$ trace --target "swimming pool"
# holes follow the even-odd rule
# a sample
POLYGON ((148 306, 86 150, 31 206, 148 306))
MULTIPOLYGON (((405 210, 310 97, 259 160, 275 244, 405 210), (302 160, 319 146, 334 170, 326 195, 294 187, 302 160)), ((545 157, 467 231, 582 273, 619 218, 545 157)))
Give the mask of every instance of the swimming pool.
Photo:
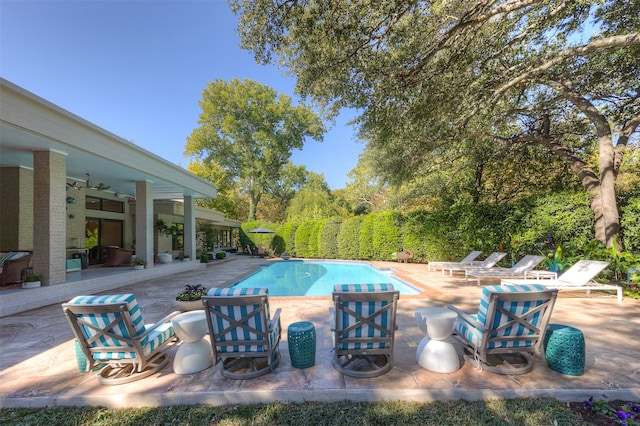
POLYGON ((274 262, 269 265, 264 266, 257 272, 232 285, 237 288, 268 287, 270 296, 330 296, 335 284, 351 284, 390 283, 402 294, 408 295, 422 293, 418 289, 390 275, 392 271, 377 269, 367 263, 326 261, 288 261, 274 262))

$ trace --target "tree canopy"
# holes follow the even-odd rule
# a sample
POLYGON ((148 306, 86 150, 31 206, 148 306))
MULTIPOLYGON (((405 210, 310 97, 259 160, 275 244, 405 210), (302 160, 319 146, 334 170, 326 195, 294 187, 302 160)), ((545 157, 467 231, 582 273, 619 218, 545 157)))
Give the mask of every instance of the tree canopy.
POLYGON ((293 149, 301 149, 307 136, 322 142, 325 127, 320 117, 305 105, 292 105, 291 98, 255 81, 233 79, 229 82, 216 80, 208 84, 199 103, 202 110, 198 121, 199 125, 187 139, 185 154, 196 157, 190 169, 205 177, 214 177, 213 181, 226 187, 239 186, 249 201, 248 220, 256 220, 256 207, 264 194, 277 193, 281 189, 282 179, 293 149))
POLYGON ((620 229, 614 184, 628 146, 637 142, 637 130, 640 123, 640 74, 638 67, 640 52, 640 3, 609 0, 504 0, 408 2, 363 0, 358 2, 232 0, 232 8, 240 15, 239 30, 244 48, 252 50, 260 63, 280 61, 297 79, 297 93, 315 99, 330 115, 347 106, 363 112, 357 120, 362 138, 367 140, 378 165, 376 169, 388 182, 405 183, 421 177, 438 163, 453 166, 463 158, 472 171, 474 190, 483 192, 484 166, 499 158, 512 163, 517 171, 527 167, 527 156, 541 149, 560 159, 590 195, 596 223, 596 238, 610 245, 620 229), (596 163, 588 163, 595 153, 596 163))

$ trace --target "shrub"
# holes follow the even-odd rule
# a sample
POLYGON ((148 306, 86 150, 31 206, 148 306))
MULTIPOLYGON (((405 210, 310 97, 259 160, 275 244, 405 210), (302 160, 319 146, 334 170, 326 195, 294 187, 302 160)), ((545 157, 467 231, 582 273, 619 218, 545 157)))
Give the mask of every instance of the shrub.
POLYGON ((342 218, 332 218, 324 223, 320 236, 320 257, 327 259, 336 259, 339 257, 338 242, 338 237, 342 223, 342 218))
POLYGON ((337 239, 338 239, 338 250, 339 254, 338 257, 344 259, 359 259, 360 239, 360 228, 365 216, 356 216, 351 218, 345 219, 342 223, 337 239))

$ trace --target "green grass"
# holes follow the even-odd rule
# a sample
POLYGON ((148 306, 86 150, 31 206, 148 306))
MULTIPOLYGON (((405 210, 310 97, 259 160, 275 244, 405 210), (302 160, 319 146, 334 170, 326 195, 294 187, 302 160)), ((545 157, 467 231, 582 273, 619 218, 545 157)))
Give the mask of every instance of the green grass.
POLYGON ((10 409, 0 409, 0 425, 94 425, 98 426, 125 425, 214 425, 229 426, 252 425, 349 425, 506 425, 586 425, 564 403, 551 399, 513 399, 503 400, 470 402, 462 401, 419 403, 397 401, 393 402, 361 403, 344 402, 336 403, 320 403, 316 402, 233 405, 217 407, 202 405, 149 408, 109 409, 97 407, 65 407, 34 409, 30 408, 10 409))

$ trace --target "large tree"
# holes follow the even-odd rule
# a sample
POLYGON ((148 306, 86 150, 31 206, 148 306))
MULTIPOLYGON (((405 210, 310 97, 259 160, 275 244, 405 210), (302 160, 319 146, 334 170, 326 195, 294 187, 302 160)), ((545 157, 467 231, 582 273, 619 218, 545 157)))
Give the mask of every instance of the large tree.
POLYGON ((321 142, 325 129, 322 121, 311 109, 304 105, 292 105, 291 98, 255 81, 233 79, 229 82, 216 80, 208 84, 199 103, 202 111, 198 122, 200 126, 194 130, 187 140, 184 154, 194 156, 201 166, 211 166, 219 177, 224 171, 224 179, 230 180, 241 187, 249 202, 248 220, 256 220, 256 209, 263 194, 269 193, 280 180, 291 155, 292 149, 301 149, 307 136, 321 142))
POLYGON ((240 14, 239 30, 244 48, 253 50, 259 62, 281 61, 297 79, 297 92, 313 98, 335 115, 343 106, 363 111, 358 121, 362 135, 369 140, 388 180, 409 180, 425 172, 434 157, 446 161, 467 152, 478 156, 478 150, 465 150, 464 143, 490 143, 508 148, 524 144, 538 144, 563 160, 590 194, 596 223, 596 238, 610 245, 620 229, 614 184, 627 146, 631 143, 640 123, 640 34, 640 2, 565 0, 388 1, 363 0, 356 2, 237 0, 231 2, 234 11, 240 14), (592 151, 597 152, 597 164, 591 166, 587 161, 592 151))

